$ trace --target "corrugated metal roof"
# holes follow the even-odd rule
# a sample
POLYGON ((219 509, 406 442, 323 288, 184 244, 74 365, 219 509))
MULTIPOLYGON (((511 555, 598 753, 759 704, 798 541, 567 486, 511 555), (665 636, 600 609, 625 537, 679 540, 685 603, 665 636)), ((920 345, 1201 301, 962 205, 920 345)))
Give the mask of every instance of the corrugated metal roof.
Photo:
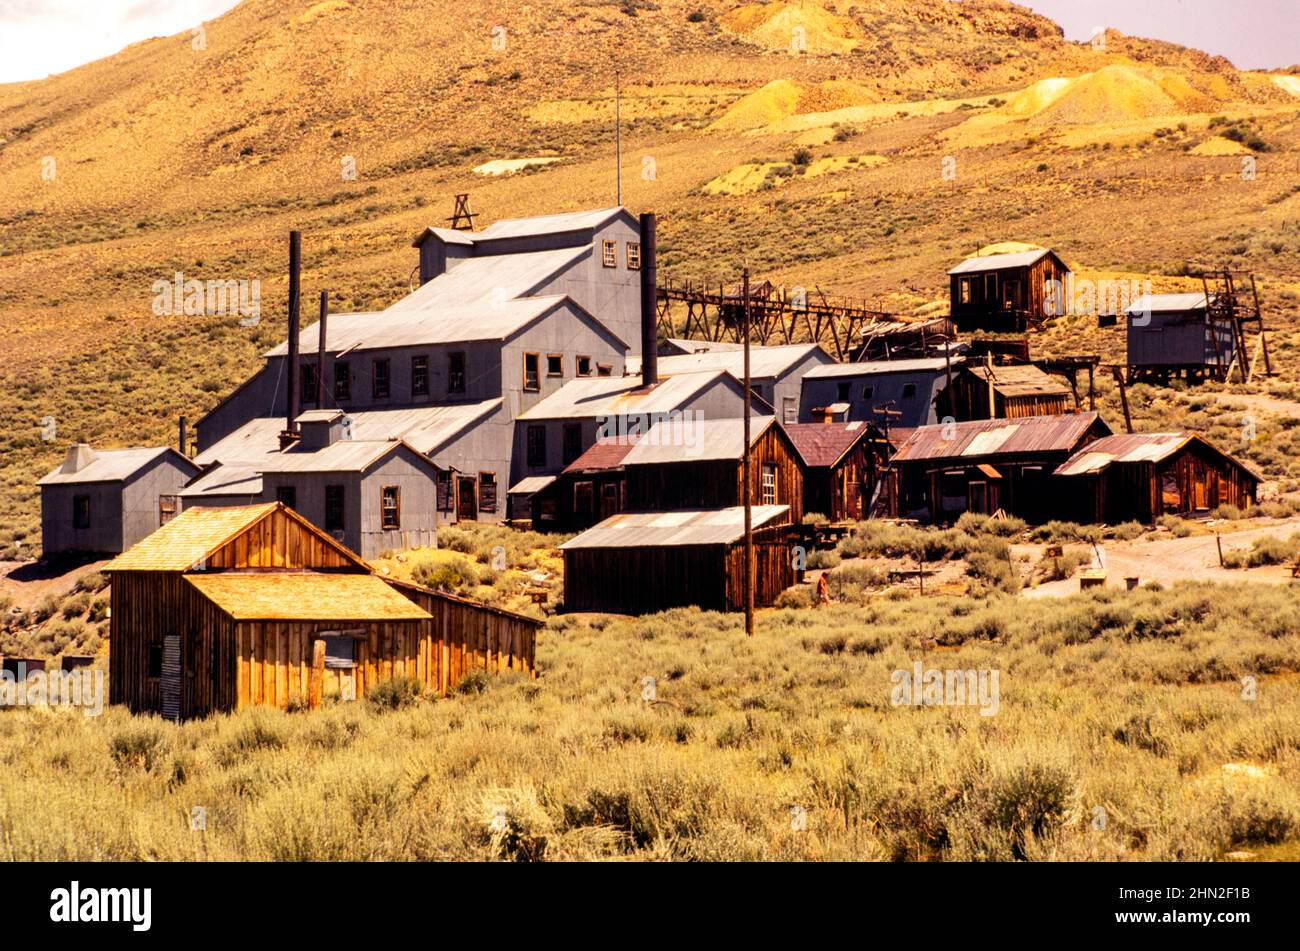
POLYGON ((973 363, 964 368, 986 385, 991 382, 997 392, 1008 397, 1033 396, 1068 396, 1071 392, 1065 384, 1034 365, 1006 365, 989 367, 983 364, 973 363))
POLYGON ((120 481, 131 477, 162 455, 173 454, 177 462, 189 465, 195 473, 199 468, 170 447, 134 448, 114 450, 89 450, 90 461, 77 471, 66 471, 67 461, 38 480, 38 485, 73 484, 120 481))
POLYGON ((1052 252, 1048 248, 1025 251, 978 256, 967 259, 949 271, 949 275, 962 274, 1031 266, 1052 252))
POLYGON ((1066 451, 1072 450, 1090 427, 1101 420, 1096 411, 1087 413, 933 424, 916 428, 899 448, 893 460, 900 462, 933 459, 955 459, 997 454, 1019 454, 1066 451))
POLYGON ((526 420, 612 416, 635 413, 664 413, 672 411, 721 379, 730 376, 723 371, 682 374, 663 378, 649 390, 643 388, 639 377, 597 377, 572 380, 517 417, 526 420))
POLYGON ((348 622, 414 620, 431 619, 430 614, 375 575, 308 572, 221 572, 209 574, 198 573, 186 575, 184 580, 236 620, 348 622))
POLYGON ((277 502, 256 505, 233 507, 205 507, 186 509, 170 521, 132 547, 103 566, 103 571, 134 570, 185 571, 210 555, 230 540, 276 509, 277 502))
POLYGON ((179 494, 182 499, 189 499, 212 496, 235 496, 247 499, 251 502, 260 498, 263 486, 260 470, 254 467, 219 465, 212 470, 182 489, 179 494))
POLYGON ((345 414, 343 410, 335 408, 331 409, 314 409, 301 412, 295 420, 300 423, 321 422, 330 422, 342 418, 345 414))
MULTIPOLYGON (((814 379, 852 377, 854 378, 903 373, 941 373, 946 371, 948 364, 945 357, 934 357, 879 361, 871 361, 848 363, 835 363, 814 367, 804 374, 804 379, 814 379)), ((950 358, 954 371, 965 363, 965 358, 954 353, 950 358)))
MULTIPOLYGON (((726 371, 739 379, 743 378, 743 349, 726 349, 658 357, 658 371, 661 377, 697 372, 726 371)), ((752 346, 750 355, 751 377, 758 380, 779 377, 813 354, 819 352, 826 361, 834 359, 817 344, 793 344, 772 346, 752 346)), ((626 371, 629 375, 640 373, 640 357, 629 357, 626 362, 626 371)))
MULTIPOLYGON (((735 542, 744 535, 744 507, 738 506, 724 509, 644 513, 622 513, 609 518, 560 546, 562 550, 710 545, 723 545, 735 542)), ((788 505, 759 505, 751 507, 752 525, 756 529, 775 523, 788 512, 788 505)))
POLYGON ((274 460, 265 467, 264 472, 362 472, 401 448, 406 447, 428 466, 433 467, 432 461, 404 441, 388 440, 341 440, 319 450, 307 451, 296 448, 267 459, 274 460))
POLYGON ((556 476, 533 476, 522 479, 508 490, 508 494, 530 495, 542 490, 556 481, 556 476))
POLYGON ((840 461, 848 451, 862 439, 870 437, 876 432, 872 426, 860 421, 844 422, 795 424, 784 424, 783 428, 793 443, 805 465, 809 467, 831 467, 840 461))
MULTIPOLYGON (((385 441, 400 439, 409 443, 419 452, 427 454, 467 427, 499 409, 503 402, 501 397, 477 403, 447 404, 403 409, 346 411, 354 441, 385 441)), ((237 464, 261 469, 269 468, 268 457, 281 455, 278 436, 284 427, 283 417, 258 417, 250 421, 194 458, 200 467, 219 462, 226 465, 237 464)))
POLYGON ((1215 446, 1199 434, 1191 431, 1121 434, 1108 436, 1089 444, 1056 469, 1055 475, 1074 476, 1100 473, 1114 463, 1161 463, 1175 454, 1192 441, 1198 441, 1216 454, 1259 479, 1263 478, 1255 469, 1215 446))
POLYGON ((743 344, 725 341, 710 341, 681 338, 667 338, 666 343, 680 350, 685 354, 700 353, 718 351, 730 351, 743 349, 743 344))
POLYGON ((1124 312, 1127 315, 1153 313, 1168 313, 1206 309, 1206 299, 1203 293, 1155 294, 1142 296, 1132 303, 1124 312))
POLYGON ((465 246, 472 246, 474 242, 474 235, 463 231, 442 227, 427 227, 424 231, 420 232, 413 241, 413 246, 419 247, 431 235, 437 236, 446 244, 465 246))
POLYGON ((499 220, 473 236, 475 241, 486 241, 557 234, 598 228, 625 211, 620 206, 601 209, 536 217, 499 220))
MULTIPOLYGON (((694 420, 690 419, 667 420, 655 424, 625 455, 623 462, 626 466, 712 460, 738 460, 743 456, 744 446, 743 416, 738 418, 694 420)), ((750 417, 750 444, 753 445, 776 422, 775 417, 750 417)))

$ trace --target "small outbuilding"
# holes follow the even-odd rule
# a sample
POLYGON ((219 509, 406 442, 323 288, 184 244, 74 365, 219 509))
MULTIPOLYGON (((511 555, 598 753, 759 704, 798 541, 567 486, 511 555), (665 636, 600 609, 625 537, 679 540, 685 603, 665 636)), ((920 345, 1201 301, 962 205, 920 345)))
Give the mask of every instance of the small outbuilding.
POLYGON ((1212 318, 1204 292, 1146 295, 1134 302, 1125 312, 1127 327, 1127 359, 1130 383, 1145 380, 1165 381, 1172 377, 1183 377, 1194 382, 1225 378, 1236 354, 1233 328, 1230 321, 1217 321, 1212 318))
POLYGON ((627 509, 627 485, 624 459, 636 443, 633 437, 596 442, 553 480, 532 497, 532 519, 534 528, 541 531, 580 531, 627 509))
POLYGON ((41 497, 42 550, 47 555, 69 552, 114 554, 124 551, 172 519, 179 510, 178 496, 185 484, 201 472, 198 466, 175 449, 167 447, 96 450, 85 443, 70 447, 63 463, 38 481, 41 497))
POLYGON ((859 521, 868 517, 877 491, 879 473, 888 459, 890 450, 882 434, 871 424, 854 422, 813 423, 785 426, 785 431, 796 448, 803 467, 803 512, 823 514, 832 521, 859 521))
POLYGON ((1248 465, 1216 447, 1199 434, 1187 431, 1112 435, 1090 443, 1054 471, 1064 487, 1062 496, 1071 499, 1077 507, 1072 517, 1079 522, 1115 524, 1132 520, 1152 525, 1163 515, 1185 516, 1211 512, 1221 505, 1232 505, 1244 511, 1255 505, 1262 476, 1248 465))
MULTIPOLYGON (((693 604, 707 610, 734 611, 744 610, 744 507, 707 510, 620 513, 561 545, 565 564, 565 611, 598 611, 637 615, 693 604)), ((756 606, 771 606, 781 592, 795 583, 789 511, 785 505, 754 505, 752 513, 756 606)))
POLYGON ((1064 289, 1071 269, 1050 249, 1037 248, 1004 253, 977 255, 962 262, 950 271, 950 310, 952 320, 958 330, 984 329, 993 331, 1016 332, 1043 325, 1050 317, 1064 313, 1064 289))
POLYGON ((972 363, 964 366, 954 375, 951 398, 941 398, 940 403, 959 421, 982 419, 1060 415, 1071 411, 1071 391, 1065 383, 1031 364, 995 365, 991 363, 982 364, 972 363))

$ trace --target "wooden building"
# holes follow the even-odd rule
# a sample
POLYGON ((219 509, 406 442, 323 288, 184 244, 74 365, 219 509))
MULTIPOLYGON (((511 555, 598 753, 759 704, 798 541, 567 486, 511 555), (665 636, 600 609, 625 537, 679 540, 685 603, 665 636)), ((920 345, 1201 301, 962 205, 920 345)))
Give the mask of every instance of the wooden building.
POLYGON ((1225 377, 1236 353, 1235 336, 1231 322, 1212 320, 1205 293, 1193 293, 1146 295, 1134 302, 1125 312, 1127 328, 1127 363, 1130 383, 1145 380, 1165 381, 1171 377, 1184 377, 1194 382, 1225 377))
MULTIPOLYGON (((449 655, 456 640, 497 622, 501 612, 479 607, 477 622, 463 618, 452 628, 421 603, 435 593, 414 597, 381 579, 353 552, 279 502, 244 507, 189 509, 104 567, 111 579, 109 702, 125 704, 133 712, 154 712, 176 720, 263 704, 281 707, 316 701, 330 684, 345 698, 359 697, 380 681, 402 676, 414 678, 427 689, 447 690, 451 673, 449 655)), ((522 669, 531 670, 532 641, 516 629, 508 639, 522 638, 517 654, 522 669)), ((495 636, 473 633, 476 648, 460 655, 486 659, 495 636)))
MULTIPOLYGON (((720 509, 743 504, 743 418, 705 419, 689 418, 660 423, 650 429, 623 458, 627 490, 626 510, 636 512, 682 510, 720 509)), ((792 441, 774 417, 759 417, 750 420, 751 499, 754 505, 785 506, 789 520, 798 524, 803 514, 803 466, 792 441)))
POLYGON ((40 479, 42 544, 44 555, 72 552, 116 554, 122 552, 164 524, 179 511, 178 496, 185 484, 199 473, 199 467, 176 450, 167 447, 112 450, 95 450, 84 443, 70 447, 62 464, 40 479))
POLYGON ((1020 418, 1038 416, 1060 415, 1071 411, 1071 390, 1065 383, 1031 364, 994 365, 991 361, 983 364, 969 363, 954 374, 951 395, 941 396, 939 402, 959 421, 996 418, 1020 418))
POLYGON ((1249 466, 1219 449, 1198 434, 1187 431, 1112 435, 1086 445, 1054 472, 1063 487, 1061 496, 1070 499, 1076 507, 1071 517, 1079 522, 1115 524, 1132 520, 1152 525, 1163 515, 1193 516, 1210 512, 1221 505, 1232 505, 1244 511, 1255 505, 1261 476, 1249 466))
POLYGON ((1079 450, 1112 432, 1096 412, 1067 415, 959 422, 919 427, 903 442, 891 462, 894 485, 890 494, 892 514, 937 523, 951 523, 966 511, 990 515, 1000 510, 1036 523, 1069 516, 1069 500, 1063 497, 1053 472, 1079 450))
POLYGON ((833 521, 862 520, 868 517, 877 488, 879 473, 891 454, 882 434, 872 425, 860 422, 834 422, 801 424, 783 427, 799 454, 804 470, 803 512, 822 514, 833 521))
MULTIPOLYGON (((744 508, 734 507, 724 509, 646 513, 622 513, 604 521, 561 546, 565 562, 565 611, 601 611, 638 615, 693 604, 707 610, 734 611, 744 610, 744 508)), ((772 605, 781 592, 795 583, 790 516, 784 505, 755 505, 752 511, 755 572, 755 605, 772 605)))
POLYGON ((561 532, 580 531, 627 509, 627 487, 624 460, 636 442, 630 438, 605 442, 597 442, 563 470, 561 474, 532 496, 532 523, 535 530, 561 532))
POLYGON ((950 310, 952 320, 958 330, 982 329, 1005 332, 1017 332, 1041 326, 1051 317, 1064 313, 1064 293, 1056 293, 1055 288, 1065 287, 1071 269, 1051 250, 1040 248, 1009 253, 978 255, 964 261, 950 271, 950 310))

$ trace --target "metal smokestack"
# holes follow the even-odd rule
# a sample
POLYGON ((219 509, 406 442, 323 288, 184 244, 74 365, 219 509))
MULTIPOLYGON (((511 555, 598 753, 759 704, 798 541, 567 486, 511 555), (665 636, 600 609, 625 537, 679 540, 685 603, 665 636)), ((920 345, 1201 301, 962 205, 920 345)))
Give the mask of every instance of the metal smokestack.
POLYGON ((317 386, 316 403, 318 409, 323 409, 325 405, 325 364, 327 337, 327 323, 329 308, 328 291, 320 291, 320 312, 318 329, 319 333, 317 372, 317 386))
POLYGON ((642 347, 641 362, 643 386, 648 387, 658 383, 657 346, 657 274, 656 219, 654 212, 640 214, 641 254, 641 337, 642 347))
POLYGON ((286 448, 297 441, 297 418, 299 414, 299 400, 301 391, 299 353, 300 315, 301 237, 299 230, 292 230, 290 235, 289 286, 288 363, 287 423, 281 438, 281 449, 286 448))
POLYGON ((184 414, 179 417, 179 431, 178 435, 179 451, 182 455, 188 457, 188 433, 187 418, 184 414))

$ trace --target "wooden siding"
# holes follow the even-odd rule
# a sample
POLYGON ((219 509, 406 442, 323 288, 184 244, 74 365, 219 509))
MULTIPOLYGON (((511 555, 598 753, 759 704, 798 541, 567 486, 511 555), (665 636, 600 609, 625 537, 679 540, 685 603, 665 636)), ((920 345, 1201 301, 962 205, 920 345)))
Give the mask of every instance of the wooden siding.
POLYGON ((1193 443, 1158 465, 1150 463, 1113 463, 1101 473, 1078 477, 1063 477, 1058 480, 1063 492, 1079 500, 1075 519, 1085 523, 1118 524, 1129 520, 1153 525, 1163 514, 1187 515, 1213 510, 1221 505, 1232 505, 1246 511, 1256 503, 1258 480, 1245 470, 1193 443))
POLYGON ((214 552, 206 559, 202 570, 286 568, 339 569, 361 570, 356 561, 338 548, 336 543, 319 533, 307 530, 280 510, 276 510, 214 552))
POLYGON ((803 514, 812 513, 822 514, 834 521, 866 519, 878 478, 877 454, 870 440, 860 440, 835 467, 815 467, 804 471, 803 514))
POLYGON ((1065 282, 1068 269, 1055 254, 1050 253, 1031 266, 950 275, 950 315, 958 330, 982 328, 1001 330, 1024 330, 1028 320, 1041 321, 1048 316, 1045 312, 1046 291, 1044 282, 1054 279, 1065 282), (969 303, 962 303, 960 290, 963 280, 969 280, 971 291, 969 303), (1012 301, 1007 302, 1009 282, 1018 282, 1012 301))

